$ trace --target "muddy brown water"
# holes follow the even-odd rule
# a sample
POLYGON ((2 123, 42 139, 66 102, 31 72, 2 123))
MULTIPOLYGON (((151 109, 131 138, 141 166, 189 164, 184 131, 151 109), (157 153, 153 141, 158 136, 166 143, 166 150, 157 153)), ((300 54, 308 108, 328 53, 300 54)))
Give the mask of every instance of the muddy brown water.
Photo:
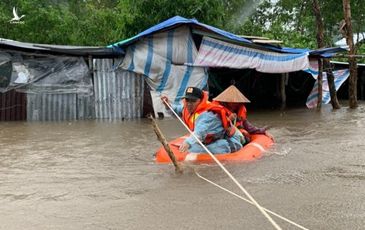
MULTIPOLYGON (((183 229, 274 229, 258 209, 204 181, 197 177, 189 167, 182 176, 175 175, 172 165, 155 165, 152 154, 160 146, 147 118, 127 121, 30 122, 0 122, 0 229, 183 229)), ((271 134, 276 138, 276 144, 264 157, 254 162, 224 165, 261 205, 309 229, 365 229, 365 105, 361 104, 357 110, 350 110, 345 107, 334 113, 328 105, 319 112, 304 109, 292 109, 284 112, 276 111, 249 112, 249 118, 256 126, 269 125, 271 134)), ((217 165, 194 165, 195 169, 203 176, 231 190, 244 196, 223 171, 217 165)), ((186 133, 177 119, 164 119, 157 122, 169 140, 186 133)), ((293 226, 274 217, 278 224, 284 229, 299 229, 293 226)))

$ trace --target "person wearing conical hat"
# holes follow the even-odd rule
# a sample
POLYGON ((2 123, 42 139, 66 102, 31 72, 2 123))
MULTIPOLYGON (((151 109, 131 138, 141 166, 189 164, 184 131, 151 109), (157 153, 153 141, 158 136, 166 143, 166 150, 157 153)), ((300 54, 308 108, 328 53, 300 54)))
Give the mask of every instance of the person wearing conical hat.
POLYGON ((247 119, 247 112, 246 108, 244 104, 250 102, 234 85, 231 85, 221 93, 217 97, 213 98, 213 103, 219 104, 223 106, 228 110, 229 118, 232 122, 241 132, 244 136, 247 142, 249 142, 251 138, 250 134, 265 134, 271 136, 266 132, 266 128, 260 128, 256 127, 250 123, 247 119))
POLYGON ((212 99, 214 102, 218 102, 220 104, 224 106, 237 115, 238 117, 246 119, 247 117, 247 111, 245 106, 244 103, 250 103, 250 101, 233 85, 231 85, 216 97, 212 99))
MULTIPOLYGON (((242 148, 242 145, 239 138, 240 134, 231 123, 229 119, 228 120, 227 110, 221 106, 209 102, 208 99, 208 92, 207 92, 195 87, 187 87, 183 101, 183 104, 170 104, 169 100, 166 96, 162 96, 161 99, 166 106, 169 104, 174 111, 180 116, 185 124, 208 149, 212 154, 229 153, 234 152, 242 148)), ((191 135, 185 139, 179 148, 179 152, 202 153, 207 151, 196 141, 194 136, 191 135)))

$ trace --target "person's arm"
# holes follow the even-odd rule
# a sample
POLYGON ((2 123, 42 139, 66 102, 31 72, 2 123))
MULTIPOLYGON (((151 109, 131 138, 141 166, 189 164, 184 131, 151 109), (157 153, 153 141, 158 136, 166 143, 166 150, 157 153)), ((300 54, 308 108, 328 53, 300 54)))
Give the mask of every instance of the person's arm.
POLYGON ((243 122, 244 129, 250 134, 265 134, 266 130, 266 128, 259 128, 250 123, 247 119, 243 122))
POLYGON ((180 116, 181 116, 183 109, 183 105, 179 104, 171 104, 167 96, 161 96, 162 103, 163 103, 168 113, 173 113, 169 110, 171 109, 166 105, 166 103, 170 105, 175 112, 180 116))
MULTIPOLYGON (((200 114, 196 121, 195 122, 194 132, 195 136, 197 136, 200 141, 203 142, 207 136, 208 133, 220 135, 224 130, 221 124, 221 122, 217 115, 211 112, 205 112, 201 114, 200 114)), ((190 146, 196 143, 198 141, 191 135, 187 138, 186 138, 184 142, 186 143, 190 146)))
POLYGON ((183 107, 183 105, 179 104, 172 104, 171 106, 174 111, 180 116, 182 115, 183 107))

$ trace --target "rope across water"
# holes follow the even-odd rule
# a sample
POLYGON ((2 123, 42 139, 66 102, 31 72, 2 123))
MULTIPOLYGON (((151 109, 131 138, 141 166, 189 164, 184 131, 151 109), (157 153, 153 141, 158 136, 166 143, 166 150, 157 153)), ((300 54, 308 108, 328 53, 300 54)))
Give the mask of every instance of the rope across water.
POLYGON ((249 199, 259 210, 269 221, 277 230, 281 230, 281 228, 267 213, 264 209, 264 208, 260 206, 257 202, 248 192, 233 176, 222 164, 206 147, 187 126, 182 120, 176 113, 168 102, 164 100, 164 102, 173 113, 179 120, 184 126, 188 131, 204 149, 212 158, 218 165, 233 181, 244 193, 249 199))
MULTIPOLYGON (((202 176, 197 172, 194 169, 195 174, 200 178, 225 191, 231 194, 232 195, 237 197, 253 205, 255 205, 251 201, 246 199, 239 195, 217 184, 202 176)), ((265 211, 287 222, 301 229, 306 230, 310 230, 306 228, 284 217, 278 214, 263 207, 262 207, 265 211)))

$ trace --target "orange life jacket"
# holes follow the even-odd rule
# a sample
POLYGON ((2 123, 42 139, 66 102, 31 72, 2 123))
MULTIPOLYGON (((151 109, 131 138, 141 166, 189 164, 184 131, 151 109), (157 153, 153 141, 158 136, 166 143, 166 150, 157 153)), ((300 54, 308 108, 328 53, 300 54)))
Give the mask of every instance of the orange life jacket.
POLYGON ((242 103, 242 106, 241 104, 237 113, 237 117, 236 126, 239 127, 243 127, 243 124, 244 122, 247 118, 247 112, 246 108, 242 103))
MULTIPOLYGON (((237 117, 235 125, 245 137, 247 141, 249 141, 251 140, 251 136, 248 132, 248 131, 244 129, 244 123, 247 118, 247 110, 243 103, 241 104, 237 113, 236 112, 237 117)), ((213 101, 214 104, 220 105, 224 107, 227 111, 226 113, 228 117, 229 116, 234 112, 232 111, 222 105, 219 101, 213 101)))
MULTIPOLYGON (((182 113, 182 118, 185 123, 189 128, 192 131, 194 131, 195 123, 196 120, 201 113, 208 112, 212 112, 218 115, 222 123, 222 125, 226 133, 229 137, 233 136, 235 132, 235 129, 230 122, 227 117, 227 111, 223 106, 212 103, 208 101, 208 92, 204 91, 203 92, 203 97, 200 103, 192 114, 189 113, 187 109, 185 99, 184 102, 184 107, 182 113)), ((203 142, 206 144, 212 143, 214 141, 214 134, 208 134, 203 142)))

